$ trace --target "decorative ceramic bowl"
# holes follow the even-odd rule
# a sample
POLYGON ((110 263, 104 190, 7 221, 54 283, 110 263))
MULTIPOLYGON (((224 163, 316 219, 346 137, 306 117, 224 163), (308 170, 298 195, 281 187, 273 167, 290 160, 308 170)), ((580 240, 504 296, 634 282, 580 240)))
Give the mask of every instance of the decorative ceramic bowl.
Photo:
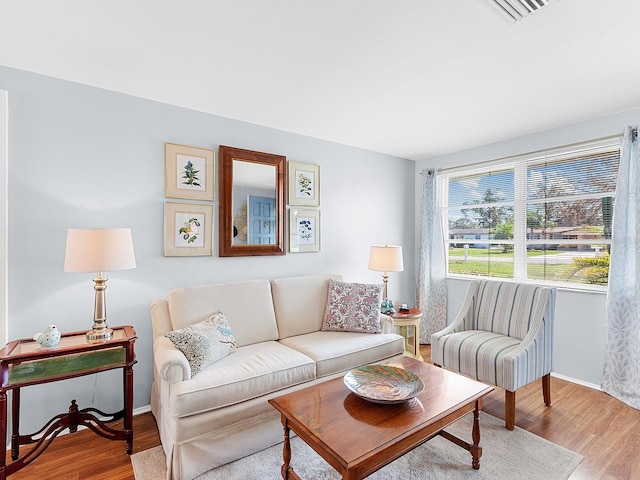
POLYGON ((350 371, 344 377, 344 382, 348 389, 361 398, 375 403, 388 404, 400 403, 411 399, 418 395, 424 388, 424 384, 421 378, 413 373, 402 368, 385 365, 367 365, 350 371))

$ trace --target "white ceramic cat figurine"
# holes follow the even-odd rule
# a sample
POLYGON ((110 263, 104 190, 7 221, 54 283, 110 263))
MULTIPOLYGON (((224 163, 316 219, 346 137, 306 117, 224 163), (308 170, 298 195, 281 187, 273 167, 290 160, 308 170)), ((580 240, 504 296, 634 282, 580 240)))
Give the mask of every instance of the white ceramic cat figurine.
POLYGON ((57 345, 60 339, 61 335, 54 324, 50 324, 44 332, 38 332, 33 336, 33 340, 45 347, 48 347, 57 345))

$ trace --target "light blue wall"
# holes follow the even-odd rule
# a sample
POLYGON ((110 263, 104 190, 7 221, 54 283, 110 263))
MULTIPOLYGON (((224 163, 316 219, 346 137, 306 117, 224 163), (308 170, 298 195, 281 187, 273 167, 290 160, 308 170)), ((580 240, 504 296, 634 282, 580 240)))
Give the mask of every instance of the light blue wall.
MULTIPOLYGON (((8 90, 9 112, 8 327, 10 339, 29 337, 54 322, 62 332, 90 329, 93 312, 93 275, 62 272, 67 227, 132 227, 138 267, 134 270, 108 273, 107 306, 110 325, 131 324, 137 330, 134 408, 148 406, 152 374, 152 348, 149 304, 152 299, 165 297, 170 288, 201 284, 322 273, 339 273, 350 281, 381 282, 381 273, 367 270, 369 246, 374 243, 403 244, 405 253, 405 272, 390 274, 390 293, 401 302, 413 303, 415 289, 414 162, 215 116, 8 68, 0 67, 0 89, 8 90), (290 160, 320 165, 322 252, 271 257, 218 258, 218 241, 214 236, 214 257, 163 257, 164 149, 165 141, 217 150, 219 144, 284 155, 290 160)), ((34 431, 53 415, 65 411, 71 399, 76 398, 81 408, 93 406, 107 412, 121 408, 121 373, 107 372, 78 379, 23 389, 22 431, 34 431)), ((217 229, 218 201, 214 203, 217 229)))
MULTIPOLYGON (((605 334, 606 294, 561 289, 558 293, 556 308, 555 338, 555 373, 594 385, 600 385, 604 366, 605 346, 605 334)), ((433 158, 416 163, 417 172, 425 168, 441 169, 499 159, 526 153, 622 134, 625 126, 640 124, 640 108, 613 115, 594 119, 479 147, 433 158)), ((448 283, 449 289, 448 322, 453 319, 462 302, 468 281, 450 279, 448 283)))

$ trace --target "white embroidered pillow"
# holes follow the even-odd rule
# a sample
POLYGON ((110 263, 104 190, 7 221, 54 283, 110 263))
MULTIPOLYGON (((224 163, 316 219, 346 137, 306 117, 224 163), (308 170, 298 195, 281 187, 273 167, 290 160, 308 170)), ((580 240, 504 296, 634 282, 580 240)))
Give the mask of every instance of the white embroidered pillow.
POLYGON ((208 366, 236 351, 236 342, 229 327, 227 320, 222 312, 216 312, 210 317, 198 323, 168 333, 164 336, 169 338, 174 344, 186 357, 191 368, 191 374, 194 376, 208 366))
POLYGON ((380 310, 383 285, 353 283, 337 281, 329 279, 328 297, 322 329, 324 331, 341 331, 367 333, 381 333, 380 310))

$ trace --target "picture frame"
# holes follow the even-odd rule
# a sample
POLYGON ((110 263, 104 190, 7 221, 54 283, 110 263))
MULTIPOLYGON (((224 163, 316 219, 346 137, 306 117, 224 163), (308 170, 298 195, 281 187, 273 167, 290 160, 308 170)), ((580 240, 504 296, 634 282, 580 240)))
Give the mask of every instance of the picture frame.
POLYGON ((213 229, 213 205, 165 202, 164 213, 164 256, 210 256, 214 253, 212 247, 213 229))
POLYGON ((318 165, 305 163, 294 161, 288 161, 288 195, 289 205, 312 206, 320 206, 320 174, 318 165))
POLYGON ((190 200, 213 201, 215 192, 214 186, 215 176, 214 170, 215 156, 215 150, 176 144, 166 142, 165 147, 165 197, 190 200))
POLYGON ((289 253, 314 252, 320 251, 321 239, 320 210, 298 209, 292 208, 289 212, 289 253))

